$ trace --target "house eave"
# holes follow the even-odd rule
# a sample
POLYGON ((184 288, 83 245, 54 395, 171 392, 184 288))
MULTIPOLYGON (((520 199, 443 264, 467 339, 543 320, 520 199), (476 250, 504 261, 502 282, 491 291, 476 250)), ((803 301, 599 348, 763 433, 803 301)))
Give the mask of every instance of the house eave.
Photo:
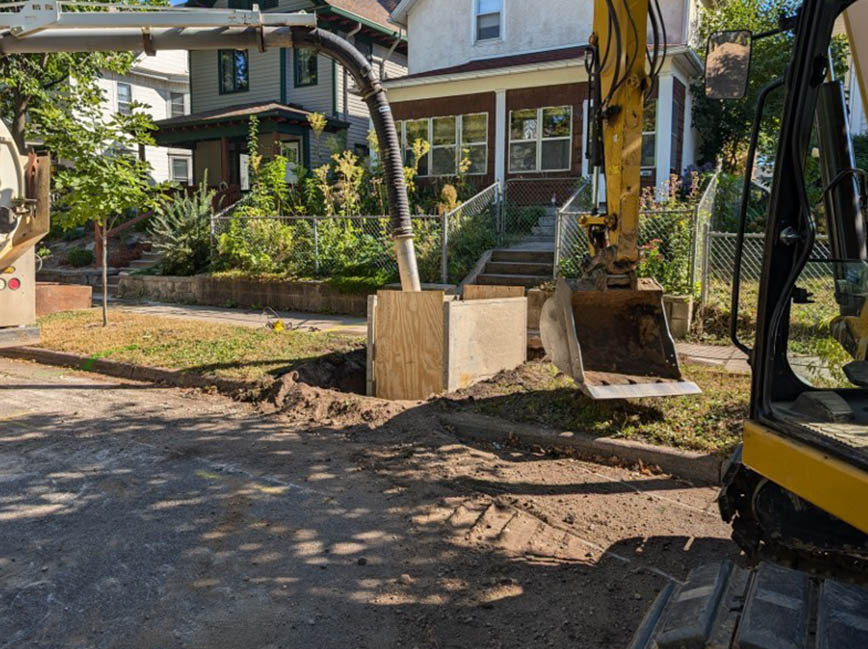
MULTIPOLYGON (((423 76, 399 78, 384 81, 383 84, 386 89, 408 88, 440 83, 446 83, 478 79, 554 70, 580 66, 584 69, 584 57, 574 57, 558 60, 531 64, 507 66, 482 70, 477 70, 443 74, 434 74, 423 76)), ((669 46, 668 56, 673 60, 677 57, 686 61, 696 73, 701 74, 704 68, 701 60, 693 49, 685 45, 669 46)))

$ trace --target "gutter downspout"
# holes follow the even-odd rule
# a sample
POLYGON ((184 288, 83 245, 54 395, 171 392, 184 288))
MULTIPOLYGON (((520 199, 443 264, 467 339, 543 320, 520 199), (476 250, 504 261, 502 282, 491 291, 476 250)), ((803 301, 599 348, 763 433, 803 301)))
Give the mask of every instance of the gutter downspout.
POLYGON ((390 60, 397 48, 397 47, 403 39, 403 32, 400 27, 396 38, 385 57, 381 60, 379 65, 380 69, 380 81, 386 80, 385 65, 390 60))

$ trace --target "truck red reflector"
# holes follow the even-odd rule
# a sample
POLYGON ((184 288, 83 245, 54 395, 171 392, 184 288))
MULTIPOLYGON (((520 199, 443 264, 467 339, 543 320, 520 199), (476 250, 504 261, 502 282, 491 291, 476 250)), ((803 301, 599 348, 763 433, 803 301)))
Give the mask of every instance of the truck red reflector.
POLYGON ((9 289, 12 290, 17 290, 21 287, 21 283, 19 279, 17 278, 13 278, 9 279, 7 284, 9 289))

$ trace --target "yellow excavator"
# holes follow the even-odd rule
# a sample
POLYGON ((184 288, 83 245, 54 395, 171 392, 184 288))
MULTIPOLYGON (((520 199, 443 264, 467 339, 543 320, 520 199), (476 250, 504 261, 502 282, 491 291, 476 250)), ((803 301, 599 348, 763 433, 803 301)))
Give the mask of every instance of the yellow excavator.
POLYGON ((663 289, 654 279, 638 277, 641 148, 644 100, 652 91, 666 54, 665 20, 657 0, 598 0, 585 61, 589 79, 589 140, 586 153, 592 172, 591 212, 579 219, 588 236, 590 251, 580 280, 559 279, 553 296, 547 300, 541 312, 540 335, 547 355, 561 371, 573 378, 584 393, 594 399, 607 399, 670 396, 699 393, 697 384, 683 379, 663 305, 663 289), (605 208, 600 209, 603 185, 605 185, 605 208), (654 41, 648 48, 648 32, 654 41))
POLYGON ((630 649, 854 649, 868 647, 868 501, 868 211, 868 172, 857 168, 849 128, 847 90, 868 106, 864 68, 868 59, 868 0, 805 0, 793 15, 781 17, 778 28, 759 34, 736 30, 713 34, 708 41, 705 81, 706 96, 723 101, 744 98, 748 85, 753 41, 786 32, 793 51, 788 67, 759 92, 747 158, 734 268, 731 332, 733 343, 748 354, 752 375, 750 409, 741 444, 727 466, 718 500, 722 518, 732 525, 732 536, 743 552, 746 566, 725 562, 695 568, 683 584, 671 584, 663 590, 634 637, 630 649), (764 251, 754 341, 742 341, 739 330, 740 274, 750 182, 768 100, 775 92, 785 96, 765 228, 764 251), (831 46, 833 35, 846 34, 857 81, 848 90, 835 75, 831 46), (831 254, 821 254, 816 244, 820 231, 827 235, 831 254), (822 303, 835 305, 836 316, 819 309, 822 303), (807 329, 802 314, 821 324, 807 329))

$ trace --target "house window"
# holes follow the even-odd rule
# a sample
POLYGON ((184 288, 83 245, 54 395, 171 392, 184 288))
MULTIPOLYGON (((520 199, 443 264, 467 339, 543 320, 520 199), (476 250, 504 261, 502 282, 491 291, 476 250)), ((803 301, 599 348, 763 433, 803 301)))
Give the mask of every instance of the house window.
POLYGON ((467 171, 468 174, 487 174, 488 150, 488 113, 478 113, 461 116, 461 140, 462 148, 460 159, 468 158, 470 165, 467 171))
POLYGON ((641 159, 641 167, 644 169, 656 169, 656 127, 657 105, 657 99, 648 99, 645 104, 643 116, 642 150, 641 159))
POLYGON ((220 94, 225 94, 248 91, 249 87, 249 67, 248 54, 246 50, 218 50, 220 94))
POLYGON ((298 181, 298 168, 301 161, 300 149, 300 142, 296 141, 284 141, 280 143, 280 153, 287 161, 285 173, 285 181, 289 184, 296 184, 298 181))
MULTIPOLYGON (((413 148, 413 144, 418 138, 430 143, 431 139, 429 132, 429 126, 430 120, 426 119, 420 120, 407 120, 404 125, 405 137, 405 161, 408 166, 413 166, 416 162, 414 157, 413 148)), ((430 153, 419 159, 418 170, 419 175, 424 176, 429 175, 429 164, 430 153)))
POLYGON ((132 93, 130 84, 126 83, 117 83, 117 104, 118 112, 124 115, 128 115, 131 114, 132 93))
POLYGON ((438 176, 451 176, 456 174, 457 151, 456 140, 457 117, 439 117, 431 120, 432 124, 431 155, 431 175, 438 176))
POLYGON ((567 106, 510 111, 510 130, 509 169, 510 173, 553 171, 568 171, 571 167, 572 139, 572 106, 567 106))
POLYGON ((186 114, 185 101, 185 94, 183 93, 170 92, 169 101, 169 118, 182 116, 186 114))
POLYGON ((190 181, 189 164, 189 159, 185 157, 171 157, 170 162, 171 180, 180 183, 184 185, 188 185, 190 181))
POLYGON ((405 164, 412 166, 414 162, 413 143, 419 138, 431 144, 429 153, 419 160, 419 176, 454 176, 458 174, 460 164, 465 158, 469 160, 469 166, 464 173, 471 175, 487 174, 488 143, 488 113, 483 113, 438 117, 400 122, 396 124, 400 137, 403 132, 405 164))
POLYGON ((294 83, 295 87, 313 86, 318 84, 318 58, 316 50, 308 48, 294 48, 294 83))
POLYGON ((475 37, 476 41, 480 41, 501 38, 502 4, 502 0, 475 0, 476 5, 475 20, 475 37))

